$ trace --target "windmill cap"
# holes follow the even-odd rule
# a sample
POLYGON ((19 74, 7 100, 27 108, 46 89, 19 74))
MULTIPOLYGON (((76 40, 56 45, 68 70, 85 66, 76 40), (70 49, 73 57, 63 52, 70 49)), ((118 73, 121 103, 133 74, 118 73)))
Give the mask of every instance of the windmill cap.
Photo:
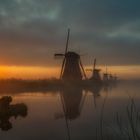
POLYGON ((65 54, 65 58, 66 57, 79 58, 80 58, 80 55, 74 52, 68 52, 65 54))

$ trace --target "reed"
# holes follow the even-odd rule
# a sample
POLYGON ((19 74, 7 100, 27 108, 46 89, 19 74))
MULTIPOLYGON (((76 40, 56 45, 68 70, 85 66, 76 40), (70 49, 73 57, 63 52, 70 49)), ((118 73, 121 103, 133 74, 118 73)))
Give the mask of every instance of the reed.
POLYGON ((131 98, 129 104, 126 106, 125 111, 125 117, 126 118, 122 117, 122 115, 117 112, 116 111, 115 117, 115 121, 114 119, 113 125, 117 127, 115 128, 117 129, 111 128, 112 132, 112 135, 115 135, 119 138, 117 139, 124 140, 140 140, 140 115, 139 111, 136 106, 134 99, 131 98))
POLYGON ((106 96, 105 98, 102 105, 101 110, 99 124, 100 124, 98 128, 99 130, 96 129, 96 140, 98 139, 101 140, 110 140, 108 139, 114 140, 118 140, 116 139, 123 140, 140 140, 140 113, 136 106, 134 99, 131 98, 129 104, 124 108, 125 112, 125 117, 120 113, 116 112, 115 114, 115 118, 116 119, 112 120, 112 124, 113 125, 109 126, 109 134, 111 136, 107 136, 105 132, 107 132, 108 130, 108 129, 104 130, 104 128, 107 128, 107 124, 104 121, 104 113, 105 105, 107 98, 106 96), (99 137, 97 137, 97 132, 99 132, 99 137), (114 127, 111 127, 112 126, 114 127))
POLYGON ((121 138, 122 137, 126 136, 128 140, 140 140, 140 115, 138 110, 135 104, 134 99, 132 99, 131 98, 130 103, 126 108, 126 124, 124 124, 124 122, 122 120, 121 114, 120 116, 117 112, 116 119, 117 125, 121 133, 120 134, 121 138))

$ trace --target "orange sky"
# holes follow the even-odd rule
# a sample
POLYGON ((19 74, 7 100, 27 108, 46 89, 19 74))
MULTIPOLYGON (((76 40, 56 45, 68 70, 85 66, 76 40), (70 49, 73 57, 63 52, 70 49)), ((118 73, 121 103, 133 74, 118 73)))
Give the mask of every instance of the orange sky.
MULTIPOLYGON (((0 79, 14 78, 31 79, 39 79, 48 78, 57 77, 58 79, 60 72, 60 67, 37 67, 31 66, 33 67, 25 66, 0 66, 0 79)), ((140 66, 136 66, 132 65, 134 66, 109 66, 108 68, 108 72, 113 74, 117 74, 120 79, 140 79, 140 66)), ((102 69, 101 74, 106 71, 104 66, 100 66, 98 67, 102 69)), ((91 73, 89 72, 87 72, 87 74, 89 77, 91 73)), ((90 66, 86 67, 84 69, 92 67, 90 66)))

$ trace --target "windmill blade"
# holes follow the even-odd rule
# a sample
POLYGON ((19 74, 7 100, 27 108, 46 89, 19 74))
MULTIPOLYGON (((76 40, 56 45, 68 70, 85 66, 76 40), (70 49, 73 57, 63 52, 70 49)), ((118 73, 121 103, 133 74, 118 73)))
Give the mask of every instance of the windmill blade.
POLYGON ((54 58, 59 59, 65 58, 63 57, 66 55, 63 54, 54 54, 54 58))
POLYGON ((87 77, 82 64, 81 59, 80 61, 80 65, 82 69, 85 79, 87 79, 87 77))
POLYGON ((70 33, 70 29, 68 29, 68 33, 67 37, 66 46, 65 50, 64 57, 62 64, 60 76, 60 80, 62 77, 63 72, 66 59, 65 57, 68 50, 69 39, 70 33))
POLYGON ((64 54, 58 53, 53 55, 56 57, 59 56, 64 56, 64 54))
POLYGON ((93 70, 95 70, 96 66, 96 59, 95 57, 94 62, 93 70))
POLYGON ((62 64, 60 76, 60 79, 62 79, 62 76, 63 72, 66 59, 65 56, 62 63, 62 64))
POLYGON ((69 40, 70 34, 70 29, 68 29, 67 41, 66 42, 65 55, 67 53, 68 49, 69 40))

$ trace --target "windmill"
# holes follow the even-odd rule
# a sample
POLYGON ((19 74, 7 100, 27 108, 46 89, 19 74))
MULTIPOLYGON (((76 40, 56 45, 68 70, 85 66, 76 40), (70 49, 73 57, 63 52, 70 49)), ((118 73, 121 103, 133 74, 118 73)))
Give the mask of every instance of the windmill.
POLYGON ((112 81, 113 81, 113 75, 111 74, 109 74, 109 80, 112 81))
POLYGON ((65 52, 62 54, 57 54, 53 55, 56 57, 60 57, 64 59, 63 60, 61 68, 60 79, 68 82, 69 81, 81 81, 84 77, 86 80, 86 75, 81 61, 80 56, 80 55, 75 52, 68 51, 69 40, 70 34, 70 29, 68 29, 68 33, 67 38, 65 52))
POLYGON ((108 82, 109 80, 109 76, 107 68, 107 65, 106 67, 106 71, 103 75, 103 80, 104 82, 108 82))
POLYGON ((100 73, 101 70, 96 68, 96 61, 97 63, 96 59, 96 57, 94 60, 93 69, 87 69, 87 71, 92 71, 92 75, 90 79, 91 80, 98 82, 101 82, 101 78, 100 73))

